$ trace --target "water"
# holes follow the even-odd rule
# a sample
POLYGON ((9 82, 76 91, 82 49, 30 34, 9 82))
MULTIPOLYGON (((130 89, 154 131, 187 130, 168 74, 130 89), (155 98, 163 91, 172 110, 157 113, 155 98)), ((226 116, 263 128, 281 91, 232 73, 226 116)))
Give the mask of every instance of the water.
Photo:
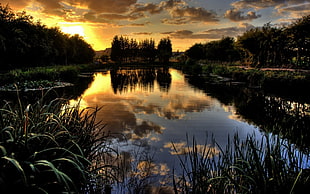
MULTIPOLYGON (((309 146, 303 143, 310 139, 306 132, 309 127, 309 103, 291 100, 284 97, 271 95, 261 90, 251 89, 245 87, 207 84, 205 79, 188 77, 178 70, 165 68, 125 68, 121 69, 95 73, 93 81, 80 97, 80 103, 82 107, 101 107, 96 119, 106 125, 103 129, 105 133, 113 134, 111 146, 126 159, 128 169, 124 186, 130 182, 138 181, 141 186, 156 182, 162 186, 166 179, 171 181, 171 175, 174 169, 175 174, 181 173, 180 163, 176 155, 187 151, 187 146, 190 148, 194 137, 198 145, 207 145, 213 148, 211 136, 215 138, 216 142, 223 148, 228 144, 228 137, 232 138, 236 132, 241 140, 246 138, 249 134, 254 135, 259 140, 264 133, 272 133, 279 134, 296 144, 309 146), (149 181, 141 184, 141 179, 149 181), (156 180, 150 181, 155 174, 156 180), (303 141, 299 138, 302 133, 303 141), (142 179, 149 175, 151 178, 142 179)), ((75 99, 70 103, 76 103, 75 99)))

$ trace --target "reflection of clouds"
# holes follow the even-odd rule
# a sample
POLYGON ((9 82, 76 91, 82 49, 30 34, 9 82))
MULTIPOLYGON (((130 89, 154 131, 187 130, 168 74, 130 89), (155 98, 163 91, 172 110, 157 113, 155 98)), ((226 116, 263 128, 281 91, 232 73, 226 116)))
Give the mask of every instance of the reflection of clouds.
POLYGON ((160 117, 162 117, 170 120, 171 119, 181 119, 187 114, 185 113, 197 112, 201 112, 206 109, 210 109, 212 104, 211 102, 212 100, 211 98, 204 96, 193 96, 191 93, 190 95, 184 94, 171 94, 167 95, 162 95, 161 98, 162 102, 158 103, 157 104, 152 102, 148 103, 148 101, 140 101, 140 103, 133 105, 133 109, 135 113, 144 114, 154 114, 160 117))
POLYGON ((194 152, 196 152, 201 155, 201 156, 210 158, 214 156, 219 154, 220 150, 219 149, 215 147, 210 145, 211 144, 205 145, 195 145, 195 147, 188 146, 186 142, 181 142, 177 143, 165 143, 164 148, 169 148, 170 150, 170 154, 173 155, 183 155, 190 154, 194 152))
POLYGON ((225 111, 226 112, 232 113, 227 117, 230 119, 237 121, 244 122, 245 120, 238 114, 235 106, 229 105, 224 105, 223 103, 222 107, 225 111))
MULTIPOLYGON (((163 128, 155 123, 149 121, 145 121, 137 122, 137 119, 134 113, 132 112, 130 107, 123 98, 117 96, 107 95, 99 95, 97 94, 93 95, 87 95, 83 97, 83 102, 84 106, 93 107, 99 106, 103 108, 97 113, 97 121, 107 125, 103 130, 118 134, 124 134, 124 132, 127 132, 126 137, 127 138, 131 139, 132 137, 136 138, 140 138, 145 137, 150 133, 162 133, 163 128)), ((138 101, 133 100, 134 103, 138 101)))
MULTIPOLYGON (((114 92, 111 83, 111 75, 98 73, 94 75, 94 80, 89 88, 84 93, 81 98, 81 103, 82 107, 102 107, 97 116, 97 120, 106 125, 104 130, 114 133, 125 134, 126 138, 131 139, 141 139, 149 137, 155 138, 149 134, 159 134, 163 133, 164 128, 157 123, 152 122, 153 115, 170 120, 181 119, 185 117, 187 113, 201 112, 207 109, 211 109, 215 107, 213 99, 200 91, 196 91, 192 88, 188 86, 184 79, 183 74, 178 71, 171 69, 164 74, 171 75, 171 80, 170 90, 165 92, 161 90, 160 86, 156 86, 153 91, 147 92, 142 88, 137 87, 136 89, 122 94, 114 92), (144 118, 148 115, 148 119, 144 118)), ((122 71, 122 74, 128 73, 130 75, 142 74, 144 76, 149 76, 158 71, 152 70, 150 74, 144 70, 143 72, 137 71, 131 72, 130 70, 122 71)), ((131 83, 127 81, 121 83, 131 83)), ((157 80, 152 79, 154 83, 157 80)), ((121 77, 128 77, 124 75, 121 77)))
POLYGON ((138 165, 137 166, 137 171, 133 172, 132 173, 133 176, 137 176, 141 179, 146 178, 150 176, 156 175, 167 176, 170 171, 170 170, 167 165, 167 164, 162 163, 158 164, 153 163, 155 162, 147 161, 139 161, 138 165))

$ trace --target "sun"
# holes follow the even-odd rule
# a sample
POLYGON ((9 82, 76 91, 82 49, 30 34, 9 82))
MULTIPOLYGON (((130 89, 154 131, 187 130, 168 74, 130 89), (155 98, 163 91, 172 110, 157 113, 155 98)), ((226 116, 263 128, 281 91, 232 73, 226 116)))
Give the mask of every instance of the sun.
POLYGON ((61 31, 68 34, 73 35, 77 34, 83 37, 85 36, 84 29, 81 25, 75 25, 73 26, 63 26, 61 27, 61 31))

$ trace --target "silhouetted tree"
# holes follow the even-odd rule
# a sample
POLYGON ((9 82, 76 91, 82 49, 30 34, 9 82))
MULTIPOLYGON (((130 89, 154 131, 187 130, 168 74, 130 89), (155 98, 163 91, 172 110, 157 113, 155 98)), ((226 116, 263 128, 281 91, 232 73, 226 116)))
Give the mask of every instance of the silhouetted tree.
POLYGON ((159 62, 164 63, 164 64, 169 62, 169 60, 172 55, 172 46, 171 42, 169 38, 165 38, 161 39, 158 45, 157 49, 158 51, 157 50, 159 61, 159 62))
POLYGON ((87 42, 81 36, 72 36, 63 33, 57 28, 49 28, 39 22, 34 22, 32 16, 27 15, 25 12, 15 13, 7 6, 2 6, 0 2, 0 66, 1 71, 19 67, 38 66, 38 65, 42 66, 46 65, 55 64, 85 63, 92 62, 95 52, 87 42))
POLYGON ((197 44, 196 44, 191 47, 185 52, 186 56, 187 56, 192 59, 197 60, 201 59, 205 59, 205 50, 203 44, 199 44, 201 43, 197 44))

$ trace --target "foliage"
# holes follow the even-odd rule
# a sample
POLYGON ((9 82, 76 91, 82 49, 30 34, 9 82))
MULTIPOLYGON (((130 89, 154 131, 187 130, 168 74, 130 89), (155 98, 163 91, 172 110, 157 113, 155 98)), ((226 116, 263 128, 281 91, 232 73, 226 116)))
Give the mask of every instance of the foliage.
POLYGON ((255 86, 262 87, 266 89, 270 89, 281 88, 285 85, 287 89, 294 89, 294 91, 307 87, 310 81, 309 77, 309 73, 303 71, 269 70, 261 70, 253 68, 242 68, 230 65, 209 64, 202 67, 202 72, 212 75, 213 74, 229 78, 230 81, 239 81, 244 82, 250 86, 255 86))
POLYGON ((82 185, 86 183, 87 167, 89 163, 86 158, 81 142, 83 139, 89 137, 82 132, 86 128, 82 124, 83 119, 76 111, 79 109, 61 108, 62 104, 55 100, 46 105, 39 103, 25 107, 21 103, 15 107, 9 104, 5 104, 0 110, 0 145, 1 149, 0 170, 0 187, 1 193, 7 193, 11 192, 15 193, 24 192, 32 193, 61 192, 66 192, 78 191, 82 185))
POLYGON ((157 47, 159 60, 160 62, 166 64, 164 63, 168 63, 170 58, 172 55, 172 46, 171 42, 169 38, 163 38, 165 39, 161 39, 157 47))
POLYGON ((101 128, 105 126, 96 121, 96 115, 99 110, 98 108, 86 108, 81 110, 78 104, 74 106, 67 105, 67 100, 61 99, 55 99, 46 104, 44 100, 48 93, 39 100, 35 104, 24 106, 21 101, 16 105, 6 103, 0 110, 0 193, 66 193, 96 192, 101 191, 103 186, 113 179, 113 174, 108 174, 109 170, 114 171, 114 167, 103 159, 108 157, 115 151, 109 147, 108 135, 103 133, 101 128))
POLYGON ((205 50, 203 45, 201 44, 196 44, 194 45, 188 49, 185 53, 188 57, 195 60, 204 59, 205 57, 205 50))
POLYGON ((309 64, 310 60, 309 55, 310 35, 308 30, 310 23, 310 14, 294 22, 286 27, 279 28, 273 27, 269 24, 267 24, 260 28, 255 28, 250 30, 239 36, 236 44, 238 45, 240 49, 244 51, 244 60, 248 63, 254 66, 261 67, 271 66, 278 67, 288 66, 298 68, 309 68, 309 64))
POLYGON ((15 13, 7 6, 2 6, 0 3, 0 56, 1 60, 0 65, 0 70, 7 70, 21 67, 38 66, 44 66, 54 64, 60 64, 64 65, 68 64, 85 63, 92 62, 95 52, 88 43, 86 43, 84 39, 78 35, 70 36, 61 32, 58 28, 49 28, 39 22, 34 22, 31 16, 25 14, 25 12, 19 13, 15 13))
POLYGON ((111 52, 111 60, 120 63, 125 62, 135 62, 140 61, 153 63, 158 55, 159 60, 164 63, 169 62, 169 59, 172 55, 172 47, 170 39, 166 38, 165 39, 161 39, 157 49, 155 47, 155 41, 152 39, 146 39, 140 42, 133 39, 130 40, 127 38, 115 36, 111 44, 112 45, 111 52))
POLYGON ((235 45, 234 39, 230 37, 225 37, 220 40, 214 41, 212 41, 204 44, 198 43, 200 44, 196 44, 191 47, 185 52, 186 56, 187 56, 192 59, 197 60, 205 59, 209 61, 226 62, 236 61, 239 60, 239 53, 235 45))
POLYGON ((280 27, 272 26, 269 22, 262 27, 253 28, 245 32, 238 37, 236 41, 230 37, 223 37, 221 40, 213 41, 203 44, 199 43, 192 46, 185 52, 186 56, 194 60, 206 60, 209 62, 235 62, 241 60, 243 64, 259 68, 266 67, 281 67, 302 68, 306 69, 310 67, 309 47, 310 43, 310 34, 308 29, 310 24, 310 15, 301 18, 286 27, 280 27))
POLYGON ((285 141, 276 136, 263 136, 261 140, 257 140, 255 136, 249 136, 243 141, 236 135, 232 141, 228 140, 227 148, 223 149, 218 146, 214 140, 209 144, 199 145, 193 137, 192 144, 188 143, 187 151, 183 157, 175 147, 175 150, 178 156, 183 173, 182 175, 174 179, 174 183, 175 191, 179 191, 182 193, 273 193, 299 193, 305 190, 309 189, 309 181, 310 175, 307 169, 309 166, 309 155, 300 153, 285 141))

